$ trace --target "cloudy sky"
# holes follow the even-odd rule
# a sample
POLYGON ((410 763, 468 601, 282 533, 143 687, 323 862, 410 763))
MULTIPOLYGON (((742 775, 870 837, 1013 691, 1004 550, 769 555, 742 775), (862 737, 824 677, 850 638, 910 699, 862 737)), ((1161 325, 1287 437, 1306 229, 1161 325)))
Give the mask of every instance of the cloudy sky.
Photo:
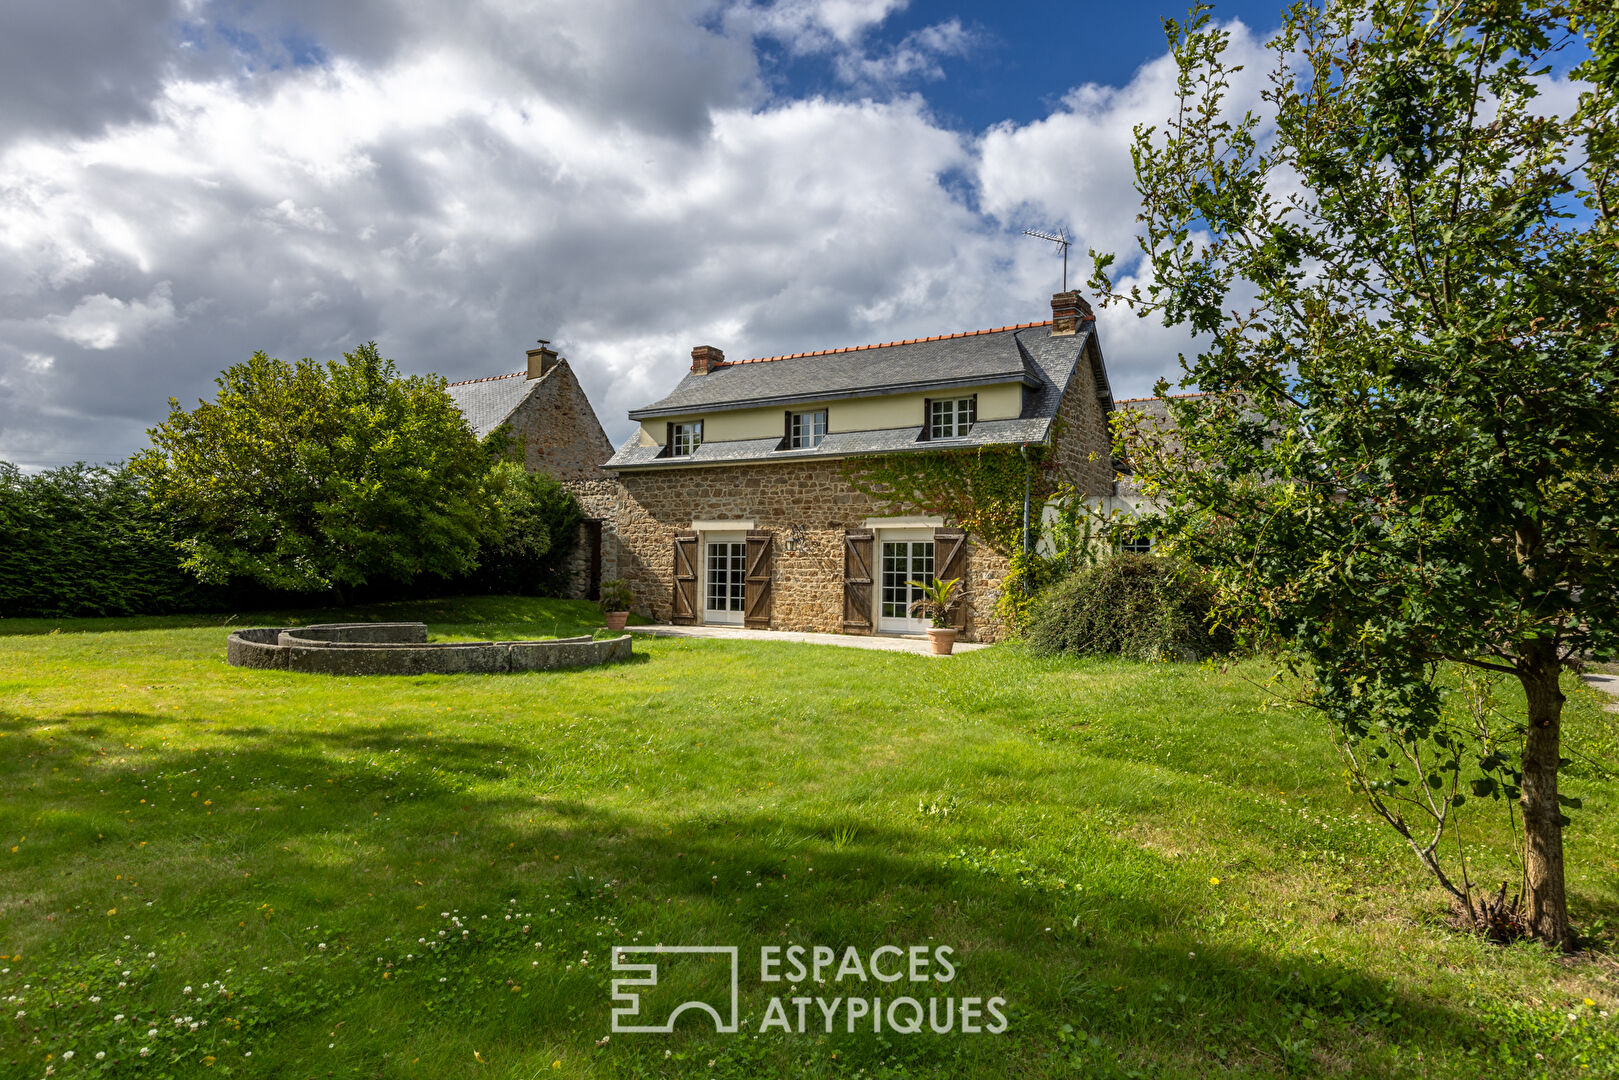
MULTIPOLYGON (((1168 116, 1172 76, 1157 19, 1181 7, 1092 2, 967 3, 950 0, 412 0, 0 0, 0 457, 31 467, 120 459, 140 446, 172 396, 193 404, 220 369, 260 349, 283 358, 329 358, 372 338, 407 372, 438 372, 452 380, 516 370, 534 338, 551 338, 572 362, 615 443, 631 429, 624 412, 664 393, 688 366, 693 344, 714 344, 736 359, 1045 319, 1061 270, 1054 247, 1021 237, 1021 229, 1065 227, 1077 237, 1071 280, 1086 276, 1085 249, 1133 251, 1129 129, 1168 116)), ((1159 374, 1174 374, 1183 336, 1118 311, 1102 314, 1103 348, 1119 395, 1146 394, 1159 374)), ((1245 52, 1274 20, 1274 2, 1219 5, 1245 52)))

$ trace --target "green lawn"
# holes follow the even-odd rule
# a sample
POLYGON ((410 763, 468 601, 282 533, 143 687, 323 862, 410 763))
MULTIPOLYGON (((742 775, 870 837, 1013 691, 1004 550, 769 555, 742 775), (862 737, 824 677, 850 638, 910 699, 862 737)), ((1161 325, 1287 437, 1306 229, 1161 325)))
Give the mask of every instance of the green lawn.
MULTIPOLYGON (((521 675, 340 679, 228 668, 220 617, 0 623, 0 1075, 355 1077, 687 1077, 1456 1076, 1619 1076, 1619 976, 1609 927, 1619 923, 1619 827, 1612 781, 1577 763, 1565 787, 1585 800, 1567 837, 1576 919, 1608 944, 1573 958, 1486 944, 1445 929, 1443 900, 1413 868, 1414 860, 1344 792, 1338 762, 1315 717, 1261 706, 1261 669, 1038 660, 1007 646, 948 659, 791 644, 637 639, 635 661, 607 668, 521 675), (739 946, 742 1033, 717 1034, 688 1014, 673 1035, 609 1034, 612 945, 652 943, 739 946), (830 1035, 812 1003, 806 1033, 759 1032, 771 999, 1006 998, 1004 1034, 846 1032, 846 1001, 830 1035), (953 948, 954 981, 920 984, 834 979, 812 989, 758 982, 760 946, 832 946, 953 948)), ((591 605, 490 597, 366 609, 364 618, 425 618, 440 637, 508 638, 591 631, 591 605)), ((1570 726, 1588 747, 1612 750, 1619 720, 1571 684, 1570 726)), ((715 994, 716 965, 688 957, 654 994, 715 994)), ((1500 853, 1479 849, 1473 865, 1488 879, 1500 853)), ((294 621, 284 615, 236 619, 236 626, 294 621)))

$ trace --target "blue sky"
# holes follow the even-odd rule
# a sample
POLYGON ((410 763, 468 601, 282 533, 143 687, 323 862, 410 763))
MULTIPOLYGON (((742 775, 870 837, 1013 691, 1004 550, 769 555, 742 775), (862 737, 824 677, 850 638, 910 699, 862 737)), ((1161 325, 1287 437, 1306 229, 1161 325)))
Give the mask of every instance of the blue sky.
MULTIPOLYGON (((891 46, 930 26, 956 20, 975 38, 968 54, 941 61, 944 77, 926 84, 922 91, 942 122, 961 130, 975 131, 1006 121, 1022 124, 1048 115, 1070 89, 1087 81, 1121 87, 1141 65, 1164 54, 1166 43, 1161 21, 1165 16, 1184 20, 1186 7, 1145 3, 1067 3, 1033 0, 1009 3, 915 2, 889 16, 873 35, 891 46)), ((778 45, 771 59, 789 94, 796 96, 837 91, 837 79, 822 58, 796 60, 778 45)), ((1214 10, 1220 19, 1239 19, 1259 30, 1279 24, 1280 2, 1219 3, 1214 10)))
MULTIPOLYGON (((516 370, 534 338, 553 339, 579 374, 610 437, 629 434, 628 410, 666 393, 701 342, 745 358, 1044 319, 1061 270, 1055 251, 1020 235, 1025 227, 1065 228, 1077 238, 1073 280, 1084 281, 1086 247, 1121 252, 1130 271, 1136 205, 1129 162, 1130 127, 1168 116, 1172 85, 1159 18, 1185 11, 1123 4, 935 3, 909 0, 493 0, 431 5, 406 0, 61 0, 9 10, 0 48, 0 458, 33 467, 124 458, 175 398, 211 396, 214 375, 258 349, 286 358, 327 358, 372 339, 405 370, 460 379, 516 370)), ((1110 310, 1099 325, 1116 393, 1144 395, 1190 343, 1183 334, 1110 310)), ((1221 5, 1240 60, 1263 63, 1254 29, 1276 22, 1272 4, 1221 5)))

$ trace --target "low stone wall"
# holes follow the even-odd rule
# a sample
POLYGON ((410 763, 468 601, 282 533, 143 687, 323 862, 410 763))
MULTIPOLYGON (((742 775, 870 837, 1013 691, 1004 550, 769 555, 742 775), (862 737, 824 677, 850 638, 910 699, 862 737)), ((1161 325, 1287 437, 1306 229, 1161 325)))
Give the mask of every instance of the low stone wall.
POLYGON ((501 674, 595 665, 630 658, 632 651, 629 635, 599 641, 587 636, 542 641, 429 643, 424 623, 359 623, 355 624, 323 624, 291 628, 248 628, 232 632, 227 639, 227 661, 231 666, 336 675, 501 674))

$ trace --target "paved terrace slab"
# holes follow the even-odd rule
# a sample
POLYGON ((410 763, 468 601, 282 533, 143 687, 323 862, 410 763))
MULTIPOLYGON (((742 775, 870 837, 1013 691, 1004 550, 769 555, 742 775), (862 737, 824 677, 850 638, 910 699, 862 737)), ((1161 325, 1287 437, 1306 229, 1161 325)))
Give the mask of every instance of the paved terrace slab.
MULTIPOLYGON (((662 624, 656 625, 628 626, 626 630, 651 636, 681 638, 706 638, 726 640, 748 640, 803 643, 872 650, 905 652, 932 656, 928 640, 924 637, 881 635, 851 635, 805 632, 775 631, 715 626, 680 626, 662 624)), ((991 647, 987 644, 956 641, 954 648, 957 654, 991 647)))
POLYGON ((1588 673, 1581 676, 1583 681, 1594 688, 1612 695, 1613 699, 1604 707, 1607 712, 1619 712, 1619 676, 1610 674, 1588 673))

